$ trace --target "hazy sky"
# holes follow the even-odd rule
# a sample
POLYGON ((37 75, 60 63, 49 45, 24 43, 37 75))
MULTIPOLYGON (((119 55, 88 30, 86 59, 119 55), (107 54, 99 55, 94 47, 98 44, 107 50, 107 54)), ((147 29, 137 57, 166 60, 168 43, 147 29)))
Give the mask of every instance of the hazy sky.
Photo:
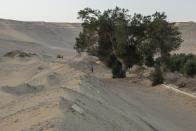
POLYGON ((154 13, 156 11, 161 11, 159 12, 165 11, 170 21, 196 21, 196 0, 0 0, 0 18, 11 19, 21 20, 28 21, 41 21, 72 22, 78 22, 77 18, 77 12, 81 9, 88 7, 104 10, 104 9, 113 8, 117 6, 129 9, 131 12, 131 14, 136 13, 141 13, 147 15, 154 13))

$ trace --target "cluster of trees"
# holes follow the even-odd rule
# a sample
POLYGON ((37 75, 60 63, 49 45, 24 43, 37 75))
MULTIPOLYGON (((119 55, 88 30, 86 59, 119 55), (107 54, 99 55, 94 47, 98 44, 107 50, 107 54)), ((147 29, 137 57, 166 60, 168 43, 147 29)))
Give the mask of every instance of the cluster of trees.
POLYGON ((181 34, 178 30, 174 23, 167 22, 167 17, 165 13, 161 13, 157 12, 152 15, 146 16, 139 14, 129 15, 129 10, 116 7, 117 8, 107 10, 102 12, 98 10, 94 10, 89 8, 86 8, 78 12, 79 17, 78 18, 82 20, 82 24, 83 30, 76 39, 76 43, 74 47, 77 52, 87 52, 92 55, 98 56, 104 63, 112 69, 113 77, 116 78, 121 78, 126 77, 126 70, 136 64, 151 66, 155 66, 155 58, 159 57, 162 64, 168 59, 170 52, 175 50, 179 48, 182 41, 181 34))

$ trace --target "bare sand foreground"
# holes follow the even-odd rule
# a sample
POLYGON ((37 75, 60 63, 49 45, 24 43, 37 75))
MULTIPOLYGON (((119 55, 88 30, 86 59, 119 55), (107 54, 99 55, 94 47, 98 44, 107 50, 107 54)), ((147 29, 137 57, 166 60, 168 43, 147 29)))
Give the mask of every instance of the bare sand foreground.
POLYGON ((160 87, 153 88, 145 85, 133 83, 130 79, 120 80, 114 80, 110 78, 110 71, 101 64, 97 64, 95 63, 97 59, 92 57, 85 57, 60 60, 45 60, 36 56, 23 58, 19 57, 0 57, 0 127, 1 131, 133 131, 195 131, 196 127, 196 102, 194 99, 186 98, 182 96, 177 96, 171 92, 164 90, 160 87), (89 66, 92 61, 95 65, 95 73, 90 73, 89 66))
MULTIPOLYGON (((196 131, 196 100, 188 97, 178 95, 161 87, 151 87, 146 84, 137 83, 130 79, 111 79, 111 72, 94 57, 87 56, 77 57, 73 50, 73 46, 75 37, 81 29, 78 24, 62 23, 49 23, 39 22, 35 23, 31 22, 21 22, 6 20, 0 20, 0 131, 196 131), (2 56, 7 52, 14 50, 22 50, 26 52, 31 52, 37 54, 26 54, 23 52, 13 52, 6 57, 2 56), (57 59, 56 56, 58 54, 64 55, 64 59, 57 59), (94 64, 94 74, 90 71, 91 64, 94 64)), ((191 40, 193 46, 193 40, 191 40)))

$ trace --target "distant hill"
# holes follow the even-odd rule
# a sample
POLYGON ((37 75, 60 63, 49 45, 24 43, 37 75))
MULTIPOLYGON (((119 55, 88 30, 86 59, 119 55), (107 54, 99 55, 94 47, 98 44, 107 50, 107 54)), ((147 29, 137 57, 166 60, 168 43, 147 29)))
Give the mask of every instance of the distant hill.
POLYGON ((179 22, 181 23, 177 23, 177 25, 182 33, 182 34, 184 41, 179 51, 179 52, 186 53, 192 53, 196 54, 196 23, 192 22, 179 22))
MULTIPOLYGON (((28 51, 36 52, 40 54, 47 55, 54 55, 59 54, 70 55, 74 55, 72 54, 76 52, 73 50, 73 46, 75 42, 75 38, 82 29, 81 24, 77 23, 59 23, 37 22, 26 22, 10 20, 0 19, 0 55, 1 55, 8 51, 18 49, 28 51)), ((176 24, 178 25, 181 32, 182 32, 184 41, 182 45, 182 46, 178 52, 189 53, 195 53, 196 55, 196 23, 190 22, 181 22, 176 24)))
POLYGON ((10 20, 0 19, 0 54, 4 53, 5 51, 15 49, 19 49, 41 53, 47 55, 53 53, 51 52, 58 53, 69 52, 73 52, 73 46, 75 42, 75 37, 77 36, 81 29, 81 27, 79 23, 58 23, 36 22, 26 22, 16 21, 10 20))

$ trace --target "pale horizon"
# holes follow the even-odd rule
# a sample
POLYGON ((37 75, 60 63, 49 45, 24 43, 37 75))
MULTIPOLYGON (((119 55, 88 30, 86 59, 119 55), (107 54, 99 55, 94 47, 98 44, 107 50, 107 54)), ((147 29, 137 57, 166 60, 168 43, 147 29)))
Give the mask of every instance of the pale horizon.
POLYGON ((194 6, 196 5, 196 1, 192 0, 171 0, 173 1, 165 0, 166 1, 158 0, 147 0, 149 1, 143 0, 110 0, 106 1, 102 0, 97 1, 91 0, 70 0, 72 1, 66 0, 11 0, 0 0, 1 4, 0 5, 0 19, 8 19, 22 21, 32 21, 32 22, 36 21, 47 22, 62 22, 77 23, 82 21, 77 19, 77 12, 85 7, 89 7, 95 9, 100 9, 101 11, 114 8, 116 6, 123 8, 129 9, 132 16, 135 13, 140 13, 144 15, 150 15, 157 11, 166 13, 169 21, 176 22, 196 22, 196 15, 193 13, 196 12, 196 8, 194 6))

